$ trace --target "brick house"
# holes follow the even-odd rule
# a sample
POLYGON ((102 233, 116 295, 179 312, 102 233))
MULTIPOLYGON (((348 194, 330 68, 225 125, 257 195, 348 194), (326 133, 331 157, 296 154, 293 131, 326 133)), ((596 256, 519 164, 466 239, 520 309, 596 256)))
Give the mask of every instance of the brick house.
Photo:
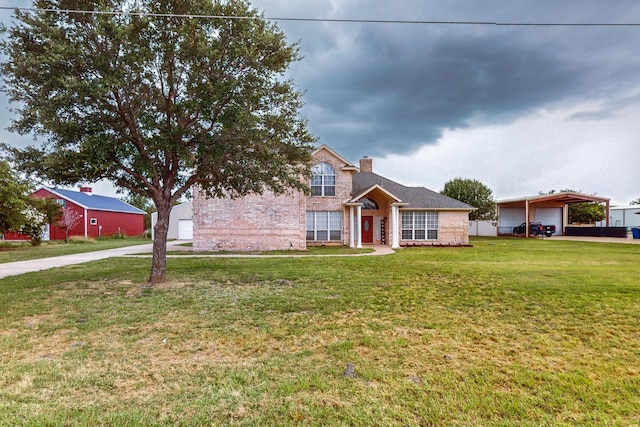
POLYGON ((299 192, 278 196, 268 193, 261 195, 251 195, 236 199, 207 199, 202 192, 194 189, 193 216, 194 223, 193 250, 227 250, 250 251, 288 249, 302 249, 314 245, 346 245, 357 248, 367 244, 389 245, 393 247, 420 245, 468 245, 468 215, 475 207, 421 187, 407 187, 374 173, 372 159, 364 157, 357 167, 323 144, 313 152, 312 178, 309 183, 311 196, 299 192))

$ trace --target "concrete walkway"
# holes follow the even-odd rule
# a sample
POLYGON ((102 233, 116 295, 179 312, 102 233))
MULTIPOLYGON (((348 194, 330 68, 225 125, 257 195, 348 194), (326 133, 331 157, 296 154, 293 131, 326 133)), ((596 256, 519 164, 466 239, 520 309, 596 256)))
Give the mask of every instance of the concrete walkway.
MULTIPOLYGON (((32 272, 40 271, 58 267, 78 264, 115 257, 151 257, 152 247, 152 243, 148 244, 98 251, 53 257, 7 263, 0 264, 0 279, 6 277, 32 272)), ((320 256, 324 257, 333 256, 361 256, 386 255, 395 253, 395 251, 388 246, 372 246, 375 252, 370 252, 358 254, 305 255, 304 254, 278 255, 238 254, 199 254, 196 252, 189 255, 167 255, 167 258, 182 257, 188 256, 193 257, 259 258, 260 257, 303 257, 320 256)), ((190 250, 192 249, 181 245, 188 241, 171 241, 167 243, 167 251, 190 250)))

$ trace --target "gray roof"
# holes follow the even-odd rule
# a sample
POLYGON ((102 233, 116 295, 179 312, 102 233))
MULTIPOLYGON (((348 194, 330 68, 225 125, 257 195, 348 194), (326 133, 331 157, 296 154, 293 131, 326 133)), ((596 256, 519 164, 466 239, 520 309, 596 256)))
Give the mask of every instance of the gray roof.
POLYGON ((94 210, 108 211, 137 214, 145 214, 145 212, 127 203, 116 198, 91 194, 58 188, 42 187, 63 198, 71 201, 84 208, 94 210))
POLYGON ((476 208, 468 204, 422 187, 408 187, 400 184, 371 172, 360 172, 353 175, 353 196, 357 197, 366 191, 377 185, 397 198, 401 201, 408 204, 404 209, 440 209, 463 210, 475 210, 476 208))

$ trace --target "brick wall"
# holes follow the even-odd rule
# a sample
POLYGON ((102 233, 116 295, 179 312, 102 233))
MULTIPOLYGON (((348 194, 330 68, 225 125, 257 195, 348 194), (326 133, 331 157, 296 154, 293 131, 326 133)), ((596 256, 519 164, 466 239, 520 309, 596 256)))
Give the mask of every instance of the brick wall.
POLYGON ((195 188, 193 204, 194 232, 193 251, 209 251, 214 250, 237 251, 296 250, 306 250, 305 197, 300 191, 293 194, 276 196, 272 192, 261 195, 250 195, 236 199, 211 199, 204 197, 201 191, 195 188))
POLYGON ((342 240, 339 244, 348 244, 349 240, 349 222, 348 211, 343 208, 343 202, 351 198, 352 188, 352 177, 353 171, 346 171, 342 170, 345 165, 345 163, 326 150, 321 150, 314 156, 314 164, 325 162, 332 166, 336 174, 336 195, 329 197, 310 197, 306 198, 306 211, 338 211, 342 212, 342 240))
POLYGON ((441 211, 439 214, 439 243, 445 245, 469 245, 469 237, 468 233, 469 227, 469 212, 467 211, 462 212, 456 211, 441 211))

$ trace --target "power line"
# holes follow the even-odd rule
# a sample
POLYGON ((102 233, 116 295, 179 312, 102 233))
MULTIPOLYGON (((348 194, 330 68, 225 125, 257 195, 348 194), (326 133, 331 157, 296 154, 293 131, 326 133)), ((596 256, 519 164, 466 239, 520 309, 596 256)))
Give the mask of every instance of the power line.
POLYGON ((133 12, 103 11, 68 9, 34 8, 0 6, 0 10, 13 10, 25 12, 39 12, 96 15, 122 15, 148 17, 168 17, 198 19, 218 19, 251 20, 307 22, 352 23, 377 24, 422 25, 446 25, 469 26, 510 26, 533 27, 639 27, 640 23, 602 22, 583 22, 579 23, 561 22, 532 22, 466 21, 414 20, 359 19, 283 17, 241 16, 217 15, 185 14, 133 12))

